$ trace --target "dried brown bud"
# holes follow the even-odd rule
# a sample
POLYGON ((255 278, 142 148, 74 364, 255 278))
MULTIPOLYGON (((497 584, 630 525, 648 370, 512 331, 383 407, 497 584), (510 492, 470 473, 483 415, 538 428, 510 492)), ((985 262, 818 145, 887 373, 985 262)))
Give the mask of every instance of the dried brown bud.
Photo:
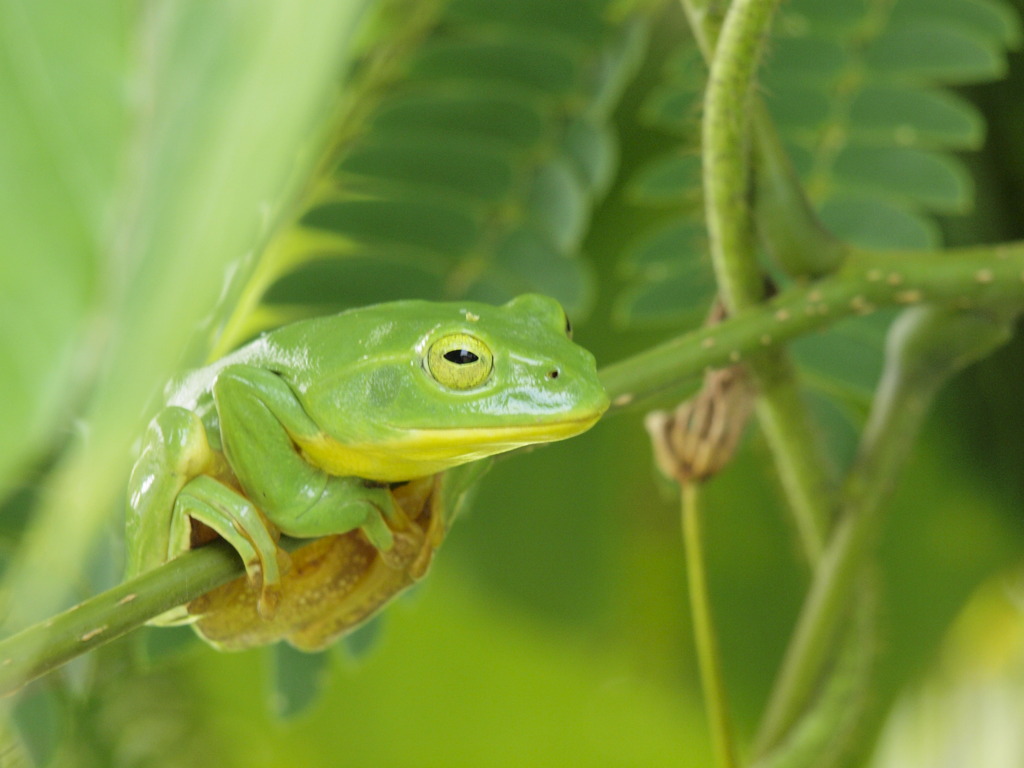
POLYGON ((691 399, 680 404, 673 412, 657 411, 649 413, 645 420, 645 426, 651 438, 656 463, 664 474, 680 483, 702 482, 716 474, 732 459, 753 406, 754 392, 742 367, 734 366, 707 373, 701 391, 691 399))

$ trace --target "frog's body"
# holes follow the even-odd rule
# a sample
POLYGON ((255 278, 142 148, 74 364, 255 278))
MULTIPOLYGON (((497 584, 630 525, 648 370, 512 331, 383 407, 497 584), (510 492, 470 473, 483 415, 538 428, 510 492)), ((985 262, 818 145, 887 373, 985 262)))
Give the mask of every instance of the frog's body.
MULTIPOLYGON (((609 405, 597 377, 593 356, 570 340, 564 312, 554 300, 530 294, 499 307, 473 303, 393 302, 297 323, 272 331, 224 358, 187 376, 168 397, 168 405, 154 418, 130 481, 128 513, 129 577, 149 569, 188 549, 207 528, 229 541, 245 560, 249 576, 262 590, 262 609, 271 612, 280 578, 275 539, 278 531, 297 537, 313 537, 359 529, 385 559, 408 522, 387 485, 429 476, 461 464, 524 445, 567 438, 589 428, 609 405)), ((166 621, 182 619, 181 613, 163 617, 166 621)))

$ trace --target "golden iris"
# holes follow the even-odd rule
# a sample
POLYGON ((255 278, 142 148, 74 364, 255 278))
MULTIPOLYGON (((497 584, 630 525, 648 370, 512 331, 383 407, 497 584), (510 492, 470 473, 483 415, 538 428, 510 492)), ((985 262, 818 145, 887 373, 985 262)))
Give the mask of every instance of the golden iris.
POLYGON ((463 333, 453 333, 440 338, 431 345, 427 355, 427 368, 432 377, 441 385, 451 389, 468 390, 482 385, 488 378, 493 367, 492 353, 485 343, 476 337, 463 333))

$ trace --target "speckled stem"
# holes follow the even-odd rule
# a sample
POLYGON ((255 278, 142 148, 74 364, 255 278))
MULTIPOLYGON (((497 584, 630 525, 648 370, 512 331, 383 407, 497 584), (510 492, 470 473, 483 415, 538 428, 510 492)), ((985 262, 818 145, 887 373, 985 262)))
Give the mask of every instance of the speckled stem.
MULTIPOLYGON (((753 169, 756 191, 754 210, 760 242, 770 255, 792 276, 822 276, 838 269, 845 254, 844 246, 825 230, 813 211, 774 126, 769 111, 757 92, 750 92, 750 131, 753 142, 753 169)), ((680 0, 691 31, 705 60, 710 63, 722 27, 728 3, 724 0, 680 0)))
POLYGON ((768 348, 821 329, 849 316, 869 313, 879 308, 929 302, 961 308, 1011 306, 1024 307, 1024 241, 993 246, 981 246, 943 251, 854 251, 838 273, 805 286, 789 289, 764 304, 741 311, 716 326, 703 327, 603 368, 600 374, 616 409, 626 407, 635 401, 681 385, 706 369, 740 361, 768 348))
POLYGON ((32 680, 45 674, 73 658, 123 635, 173 607, 189 601, 245 573, 242 561, 227 543, 216 543, 190 552, 164 565, 92 598, 52 618, 34 625, 0 642, 0 697, 9 694, 32 680))
POLYGON ((705 210, 711 256, 722 300, 729 311, 733 312, 761 301, 765 293, 762 273, 756 257, 753 222, 750 209, 749 132, 750 97, 760 55, 761 44, 777 0, 733 0, 714 49, 705 96, 702 130, 703 184, 705 199, 705 210))
MULTIPOLYGON (((753 197, 750 168, 752 94, 761 51, 778 0, 733 0, 721 29, 710 66, 703 121, 703 182, 711 258, 722 300, 731 313, 756 306, 766 295, 763 273, 757 258, 754 217, 750 207, 753 197)), ((807 562, 815 565, 822 551, 833 508, 835 479, 801 394, 793 362, 784 347, 775 347, 750 361, 749 367, 758 390, 757 411, 807 562)))

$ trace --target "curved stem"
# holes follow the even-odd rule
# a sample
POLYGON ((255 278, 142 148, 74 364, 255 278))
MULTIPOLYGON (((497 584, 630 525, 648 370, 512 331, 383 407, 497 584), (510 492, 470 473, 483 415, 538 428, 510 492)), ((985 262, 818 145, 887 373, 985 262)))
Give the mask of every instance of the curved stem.
MULTIPOLYGON (((762 302, 766 288, 756 252, 749 159, 752 94, 761 48, 778 0, 734 0, 721 29, 710 68, 703 125, 704 190, 711 257, 723 303, 733 313, 762 302)), ((794 365, 785 350, 777 347, 751 361, 749 366, 758 389, 758 418, 768 443, 808 562, 817 563, 830 520, 833 480, 800 391, 794 365)))
MULTIPOLYGON (((760 241, 770 256, 792 276, 822 276, 838 269, 845 255, 845 246, 825 230, 812 208, 773 123, 767 106, 757 93, 750 93, 750 130, 753 141, 753 170, 756 196, 753 205, 760 241)), ((680 0, 692 33, 705 60, 710 63, 723 24, 725 0, 680 0)))
POLYGON ((711 255, 722 299, 730 313, 754 304, 765 296, 761 271, 756 259, 750 203, 748 130, 751 92, 760 55, 761 42, 777 0, 734 0, 722 26, 711 63, 705 99, 702 136, 705 209, 711 255))
POLYGON ((883 504, 893 490, 938 391, 955 372, 982 357, 1010 337, 1010 324, 1000 313, 985 316, 931 307, 919 307, 907 311, 890 331, 886 363, 859 450, 844 487, 842 515, 814 577, 755 742, 755 755, 762 756, 780 743, 806 706, 830 653, 836 629, 846 612, 856 587, 856 578, 870 555, 880 523, 883 504))
POLYGON ((681 483, 682 529, 685 550, 689 596, 697 655, 706 705, 718 764, 724 768, 733 768, 737 764, 731 729, 721 665, 710 606, 703 553, 699 498, 699 486, 695 483, 681 483))

